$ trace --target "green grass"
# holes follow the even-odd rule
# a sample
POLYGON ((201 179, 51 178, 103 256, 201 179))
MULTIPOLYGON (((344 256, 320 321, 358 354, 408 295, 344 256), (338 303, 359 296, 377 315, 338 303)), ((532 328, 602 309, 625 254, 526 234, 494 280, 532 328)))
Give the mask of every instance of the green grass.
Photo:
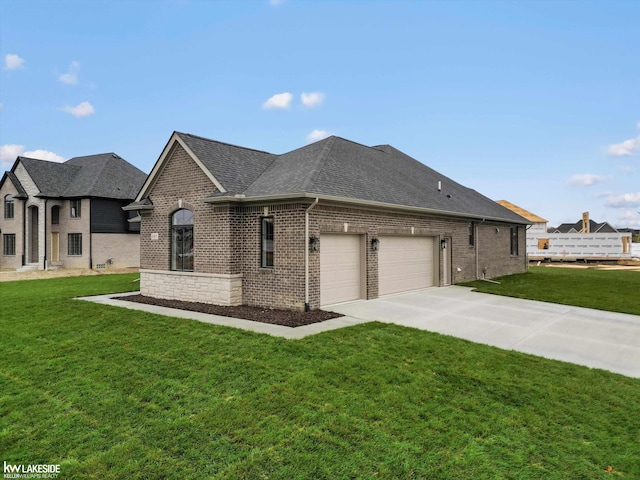
POLYGON ((463 285, 471 286, 480 292, 570 305, 631 314, 640 315, 640 271, 623 271, 587 269, 545 267, 531 267, 527 273, 507 276, 496 279, 502 283, 498 284, 481 281, 470 282, 463 285))
POLYGON ((61 478, 95 479, 244 479, 414 479, 573 479, 640 478, 640 380, 481 345, 441 335, 374 322, 293 341, 195 322, 72 300, 76 296, 137 289, 133 276, 109 276, 0 283, 0 457, 9 463, 61 464, 61 478))

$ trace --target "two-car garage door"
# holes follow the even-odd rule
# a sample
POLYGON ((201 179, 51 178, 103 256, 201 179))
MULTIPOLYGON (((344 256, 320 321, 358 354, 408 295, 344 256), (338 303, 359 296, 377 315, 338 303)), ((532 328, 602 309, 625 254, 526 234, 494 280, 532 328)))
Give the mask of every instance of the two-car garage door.
MULTIPOLYGON (((429 237, 380 236, 378 256, 378 277, 379 295, 384 295, 434 286, 434 239, 429 237)), ((321 305, 327 305, 366 297, 363 287, 365 282, 362 235, 325 234, 321 236, 320 275, 321 305)))

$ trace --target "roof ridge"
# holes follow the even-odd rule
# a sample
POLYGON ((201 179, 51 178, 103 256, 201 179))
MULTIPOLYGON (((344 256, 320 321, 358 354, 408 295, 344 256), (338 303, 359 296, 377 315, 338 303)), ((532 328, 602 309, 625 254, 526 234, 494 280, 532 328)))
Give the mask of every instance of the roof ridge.
POLYGON ((309 174, 305 180, 302 186, 302 190, 305 191, 312 186, 314 181, 319 173, 323 165, 323 161, 328 155, 328 153, 333 146, 336 138, 341 138, 334 136, 329 136, 327 140, 320 153, 313 162, 313 166, 310 170, 309 174))
POLYGON ((179 135, 183 135, 202 140, 229 146, 237 148, 244 150, 248 150, 255 151, 261 153, 265 153, 271 155, 278 155, 266 151, 248 147, 246 147, 221 141, 200 136, 188 133, 175 131, 175 133, 179 135))

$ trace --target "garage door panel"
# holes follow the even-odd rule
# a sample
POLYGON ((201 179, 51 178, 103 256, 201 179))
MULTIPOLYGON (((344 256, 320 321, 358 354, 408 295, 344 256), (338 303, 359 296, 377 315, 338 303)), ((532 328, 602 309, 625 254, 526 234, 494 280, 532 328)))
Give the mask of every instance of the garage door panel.
POLYGON ((320 270, 321 305, 325 305, 354 300, 360 298, 361 290, 361 248, 360 235, 321 235, 320 270))
POLYGON ((434 237, 380 237, 380 247, 378 253, 379 279, 379 295, 384 295, 434 286, 434 237))

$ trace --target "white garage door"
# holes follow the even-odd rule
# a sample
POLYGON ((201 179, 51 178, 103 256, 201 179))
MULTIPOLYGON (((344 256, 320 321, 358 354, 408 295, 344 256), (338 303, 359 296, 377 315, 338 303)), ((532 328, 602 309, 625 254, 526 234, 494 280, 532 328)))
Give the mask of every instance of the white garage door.
POLYGON ((379 290, 379 295, 383 295, 419 289, 434 286, 434 237, 406 237, 386 236, 380 238, 380 242, 378 254, 379 290))
POLYGON ((361 295, 361 243, 359 235, 340 235, 322 234, 320 240, 320 305, 325 305, 359 299, 361 295))

